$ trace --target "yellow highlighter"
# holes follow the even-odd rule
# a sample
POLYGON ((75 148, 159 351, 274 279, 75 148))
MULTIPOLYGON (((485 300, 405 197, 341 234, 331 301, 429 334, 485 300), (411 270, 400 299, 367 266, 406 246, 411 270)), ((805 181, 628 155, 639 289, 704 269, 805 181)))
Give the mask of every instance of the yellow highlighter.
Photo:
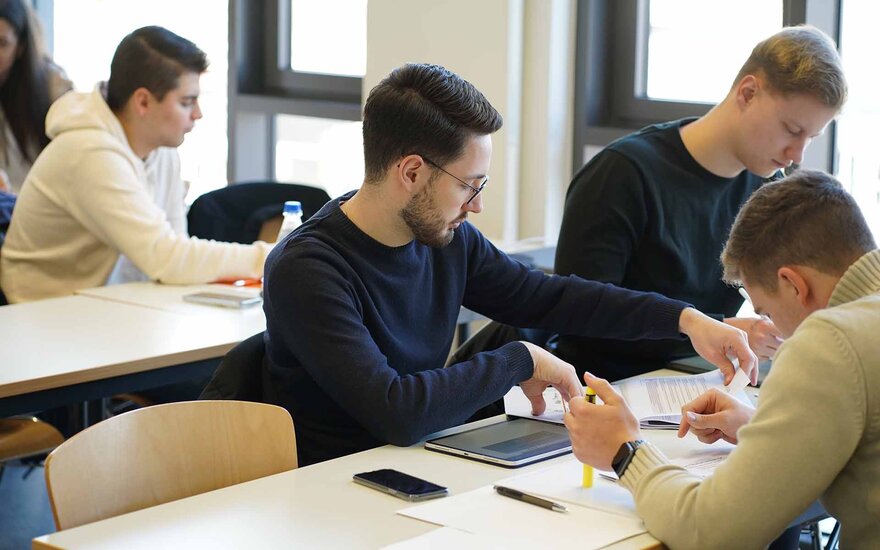
MULTIPOLYGON (((582 486, 585 488, 590 488, 593 486, 594 476, 594 470, 590 465, 584 464, 583 469, 582 486)), ((592 388, 588 386, 585 391, 585 399, 589 402, 595 404, 596 402, 596 393, 592 388)))

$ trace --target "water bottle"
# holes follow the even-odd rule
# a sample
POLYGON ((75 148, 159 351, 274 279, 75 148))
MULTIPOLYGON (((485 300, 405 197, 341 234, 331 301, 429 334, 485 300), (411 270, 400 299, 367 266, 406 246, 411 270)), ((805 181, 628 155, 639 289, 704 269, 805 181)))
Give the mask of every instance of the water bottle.
POLYGON ((283 220, 276 242, 279 242, 295 229, 302 224, 302 209, 300 201, 287 201, 284 203, 283 216, 283 220))

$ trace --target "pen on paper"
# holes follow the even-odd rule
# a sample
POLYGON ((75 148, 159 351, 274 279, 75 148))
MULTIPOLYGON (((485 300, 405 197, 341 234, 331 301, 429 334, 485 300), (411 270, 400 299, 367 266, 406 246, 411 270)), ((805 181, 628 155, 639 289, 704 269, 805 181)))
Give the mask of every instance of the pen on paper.
POLYGON ((499 495, 511 498, 550 510, 560 512, 568 512, 566 507, 553 501, 532 495, 507 487, 496 485, 493 487, 499 495))

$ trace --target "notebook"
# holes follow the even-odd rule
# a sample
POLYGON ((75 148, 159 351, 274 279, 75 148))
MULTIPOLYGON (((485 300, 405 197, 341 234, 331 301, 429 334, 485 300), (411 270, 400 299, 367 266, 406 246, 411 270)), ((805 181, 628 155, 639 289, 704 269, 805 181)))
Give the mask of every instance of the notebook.
POLYGON ((507 467, 514 468, 562 455, 571 452, 571 445, 567 430, 565 426, 521 418, 509 419, 505 421, 448 436, 430 440, 425 443, 426 449, 507 467))

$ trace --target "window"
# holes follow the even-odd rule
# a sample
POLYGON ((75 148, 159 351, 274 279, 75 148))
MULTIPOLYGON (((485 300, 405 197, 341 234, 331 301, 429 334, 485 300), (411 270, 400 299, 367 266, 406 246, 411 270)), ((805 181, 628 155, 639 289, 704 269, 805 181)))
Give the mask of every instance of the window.
POLYGON ((366 65, 366 18, 367 0, 275 0, 270 2, 265 13, 266 28, 266 80, 269 89, 293 97, 312 99, 325 99, 347 102, 360 102, 361 81, 366 65))
POLYGON ((124 36, 137 28, 148 25, 160 25, 192 41, 207 53, 210 64, 208 71, 202 76, 200 103, 203 115, 179 149, 182 177, 190 186, 186 201, 190 202, 203 193, 226 185, 227 131, 227 83, 228 45, 227 2, 214 0, 153 0, 145 10, 142 2, 116 0, 112 2, 101 0, 54 1, 53 24, 54 58, 73 81, 76 91, 91 91, 97 82, 108 79, 113 52, 124 36))
POLYGON ((361 122, 291 115, 278 115, 276 119, 275 176, 277 180, 296 183, 303 183, 324 188, 332 198, 357 187, 363 178, 363 150, 361 134, 361 122))
POLYGON ((651 0, 648 5, 646 62, 641 65, 642 71, 635 90, 636 96, 650 99, 715 104, 725 97, 737 72, 756 43, 782 28, 782 3, 764 0, 739 0, 734 3, 707 2, 703 0, 651 0), (643 89, 639 89, 638 82, 645 82, 643 89))
POLYGON ((844 0, 842 4, 841 23, 841 53, 849 88, 848 100, 838 121, 836 136, 836 145, 838 153, 838 177, 857 200, 876 238, 880 236, 880 156, 876 153, 880 147, 880 133, 876 130, 880 124, 880 103, 877 99, 877 91, 880 87, 880 78, 875 67, 877 32, 874 23, 880 15, 880 5, 874 3, 844 0))

